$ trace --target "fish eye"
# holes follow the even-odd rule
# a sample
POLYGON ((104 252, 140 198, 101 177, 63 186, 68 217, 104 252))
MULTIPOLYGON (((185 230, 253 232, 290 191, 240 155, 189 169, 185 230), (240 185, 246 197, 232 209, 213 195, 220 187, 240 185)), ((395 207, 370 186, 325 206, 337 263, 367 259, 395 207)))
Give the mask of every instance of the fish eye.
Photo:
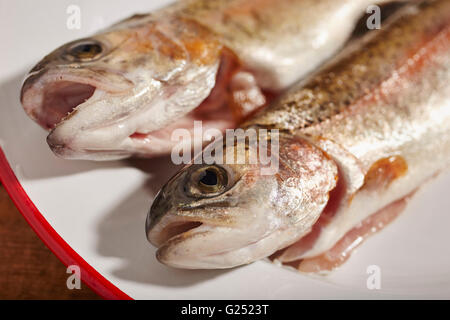
POLYGON ((99 58, 103 51, 103 47, 101 43, 91 40, 86 40, 75 43, 68 48, 66 52, 66 56, 69 60, 74 61, 91 61, 95 59, 99 58))
POLYGON ((214 165, 212 166, 200 167, 191 173, 188 183, 189 184, 188 191, 191 195, 199 197, 203 197, 214 196, 219 194, 225 190, 228 184, 228 174, 224 168, 214 165))

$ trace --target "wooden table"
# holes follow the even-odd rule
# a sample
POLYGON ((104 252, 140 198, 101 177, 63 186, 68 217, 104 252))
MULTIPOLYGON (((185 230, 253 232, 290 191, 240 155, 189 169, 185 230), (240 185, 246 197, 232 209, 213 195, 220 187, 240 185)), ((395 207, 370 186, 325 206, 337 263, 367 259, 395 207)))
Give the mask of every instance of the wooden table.
POLYGON ((66 273, 66 268, 40 240, 15 207, 5 190, 0 183, 0 299, 101 299, 89 288, 83 283, 80 290, 69 290, 66 285, 67 277, 71 275, 66 273))

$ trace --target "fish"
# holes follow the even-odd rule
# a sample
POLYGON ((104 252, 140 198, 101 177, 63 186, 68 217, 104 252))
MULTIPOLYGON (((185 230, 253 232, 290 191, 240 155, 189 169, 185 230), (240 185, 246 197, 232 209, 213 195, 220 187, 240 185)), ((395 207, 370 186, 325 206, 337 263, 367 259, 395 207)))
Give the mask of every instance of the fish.
POLYGON ((121 159, 133 156, 151 157, 169 154, 176 142, 171 139, 174 129, 183 128, 193 131, 194 120, 202 120, 205 127, 223 130, 236 126, 265 105, 278 93, 286 89, 308 73, 312 72, 339 50, 350 36, 357 21, 369 5, 387 0, 183 0, 148 14, 137 14, 91 36, 61 46, 45 57, 31 70, 22 87, 21 102, 28 116, 49 132, 47 142, 52 151, 61 158, 104 161, 121 159))
POLYGON ((450 0, 429 0, 407 6, 389 18, 380 30, 371 31, 339 55, 321 71, 292 87, 275 102, 246 121, 240 129, 273 132, 265 137, 258 137, 258 144, 279 145, 272 154, 278 169, 270 174, 263 172, 268 163, 250 161, 256 147, 248 138, 214 140, 197 158, 204 157, 213 145, 224 151, 212 164, 205 161, 188 164, 164 185, 153 202, 146 221, 146 232, 149 242, 157 248, 156 258, 162 263, 175 268, 196 269, 221 269, 237 267, 267 258, 277 264, 306 273, 327 274, 341 266, 366 239, 386 227, 398 217, 419 187, 448 168, 450 160, 450 0), (227 161, 226 154, 241 156, 245 162, 227 161))

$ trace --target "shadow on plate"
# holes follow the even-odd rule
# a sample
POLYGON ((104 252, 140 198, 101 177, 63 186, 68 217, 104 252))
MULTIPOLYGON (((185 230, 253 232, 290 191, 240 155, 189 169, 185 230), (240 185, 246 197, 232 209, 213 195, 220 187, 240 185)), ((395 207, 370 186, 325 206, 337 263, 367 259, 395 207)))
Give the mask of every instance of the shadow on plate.
POLYGON ((118 204, 98 225, 98 237, 97 250, 99 254, 103 256, 120 258, 124 262, 121 267, 113 271, 114 276, 139 283, 155 284, 159 286, 174 287, 190 286, 220 276, 228 271, 222 270, 182 270, 170 268, 158 262, 155 257, 156 249, 147 241, 145 233, 145 220, 152 201, 157 192, 163 185, 179 168, 171 163, 170 157, 149 160, 135 159, 126 161, 127 165, 133 166, 147 173, 150 177, 145 184, 133 191, 118 204))

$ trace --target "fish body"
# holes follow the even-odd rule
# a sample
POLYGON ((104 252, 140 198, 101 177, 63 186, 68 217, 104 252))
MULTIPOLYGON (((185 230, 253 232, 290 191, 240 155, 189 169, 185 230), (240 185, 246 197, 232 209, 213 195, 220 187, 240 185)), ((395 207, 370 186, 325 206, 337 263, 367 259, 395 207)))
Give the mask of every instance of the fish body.
MULTIPOLYGON (((294 87, 277 101, 245 123, 243 129, 279 129, 278 173, 271 175, 261 175, 263 165, 235 164, 189 165, 179 173, 161 190, 150 211, 147 222, 147 236, 159 248, 157 256, 162 263, 183 268, 229 268, 268 257, 306 272, 324 272, 339 266, 364 239, 393 221, 405 206, 408 198, 424 183, 449 166, 450 158, 450 2, 446 0, 431 0, 408 6, 391 18, 380 30, 371 32, 340 55, 324 69, 294 87), (220 185, 222 180, 227 182, 214 195, 204 188, 205 183, 220 185), (196 186, 203 190, 192 195, 185 191, 196 186), (173 228, 183 222, 186 229, 173 228), (204 178, 215 175, 221 179, 204 178)), ((223 147, 238 153, 239 143, 223 147)), ((247 146, 246 157, 252 148, 247 146)))
POLYGON ((171 140, 171 133, 178 128, 192 129, 194 120, 203 120, 204 125, 222 130, 233 127, 269 100, 267 91, 281 91, 313 70, 339 50, 351 33, 357 20, 373 1, 364 0, 184 0, 146 15, 135 15, 91 37, 75 41, 58 48, 32 69, 22 88, 21 100, 27 114, 49 132, 47 142, 56 155, 69 159, 108 160, 124 158, 134 155, 153 156, 170 153, 175 143, 171 140))

